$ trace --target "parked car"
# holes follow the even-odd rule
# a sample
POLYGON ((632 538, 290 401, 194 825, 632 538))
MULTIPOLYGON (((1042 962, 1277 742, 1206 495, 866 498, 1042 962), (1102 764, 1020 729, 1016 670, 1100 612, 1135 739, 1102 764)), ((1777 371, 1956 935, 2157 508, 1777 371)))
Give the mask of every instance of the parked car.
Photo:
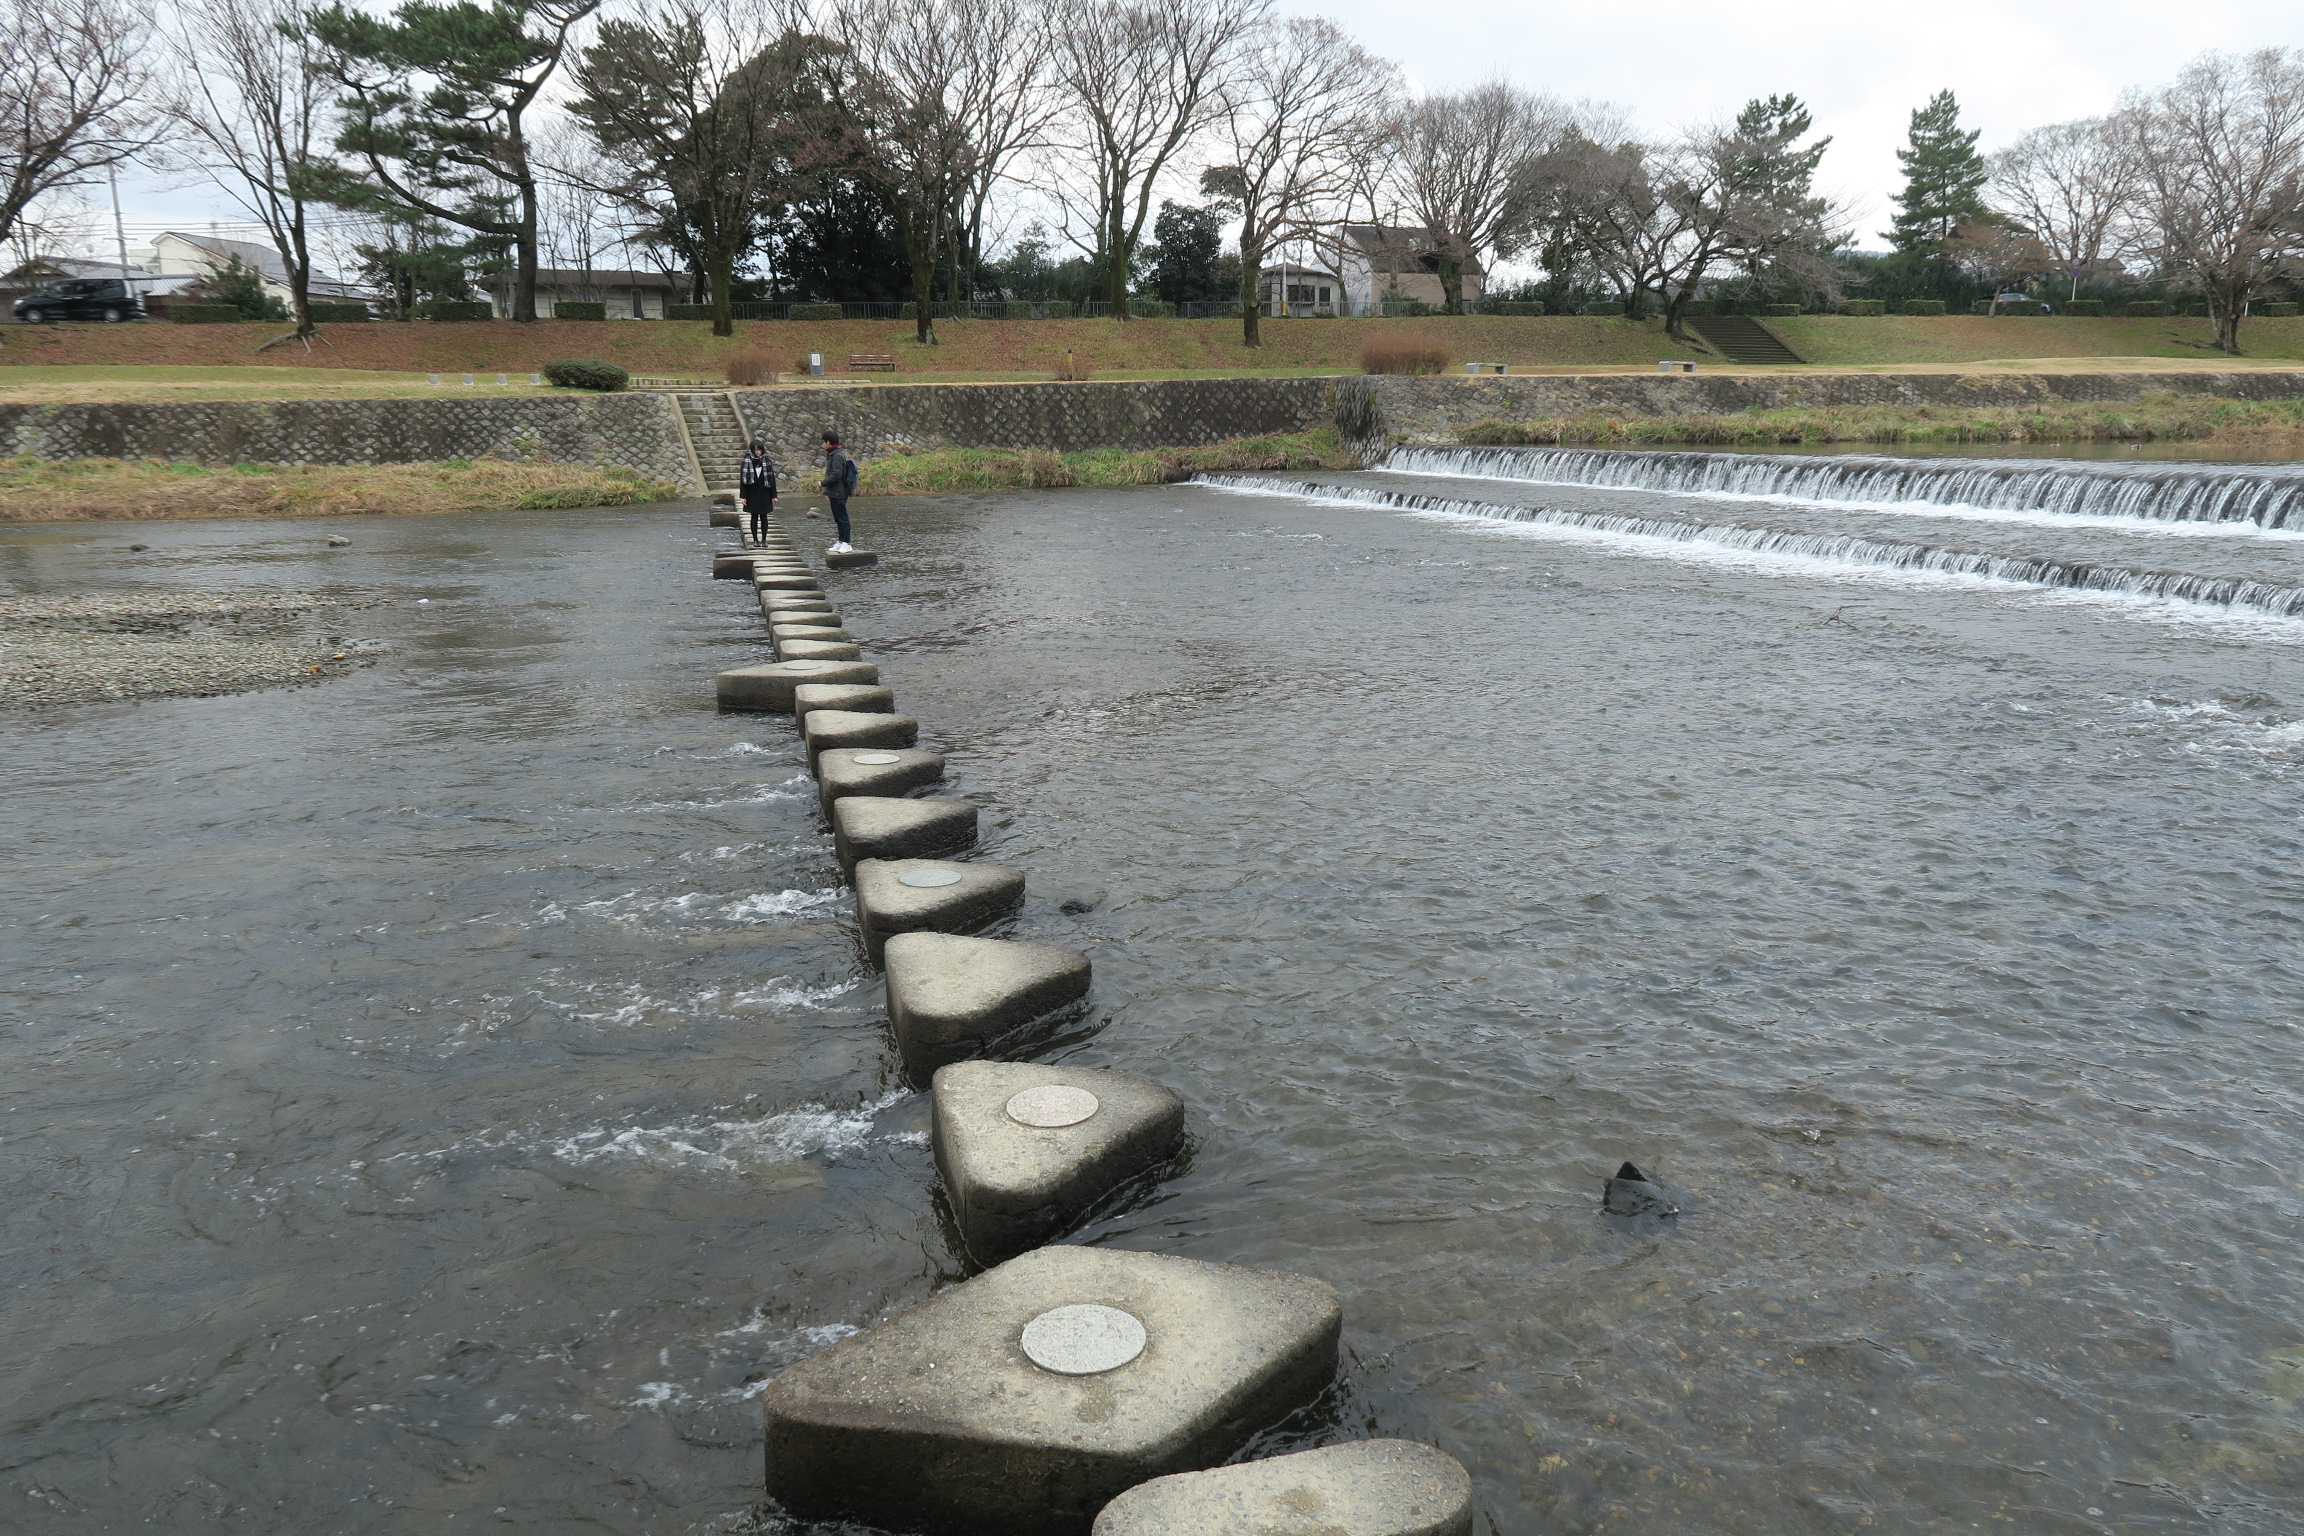
POLYGON ((141 299, 129 284, 119 279, 72 279, 61 281, 18 298, 12 306, 15 318, 28 323, 70 320, 86 320, 113 323, 144 317, 145 310, 141 299))

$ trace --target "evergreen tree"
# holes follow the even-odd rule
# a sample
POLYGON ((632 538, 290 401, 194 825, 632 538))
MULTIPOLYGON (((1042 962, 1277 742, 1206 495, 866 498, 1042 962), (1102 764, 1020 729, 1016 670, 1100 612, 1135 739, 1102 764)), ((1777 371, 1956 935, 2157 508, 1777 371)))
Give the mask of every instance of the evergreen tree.
POLYGON ((1164 200, 1154 226, 1156 245, 1143 253, 1148 259, 1150 286, 1157 297, 1172 304, 1230 298, 1235 294, 1222 289, 1218 269, 1222 245, 1222 217, 1215 209, 1186 206, 1164 200))
POLYGON ((245 321, 283 321, 291 317, 285 305, 266 289, 261 275, 234 253, 221 266, 211 264, 208 274, 197 286, 209 302, 232 305, 245 321))
POLYGON ((1945 89, 1911 115, 1909 146, 1897 152, 1907 183, 1896 199, 1897 212, 1886 237, 1899 252, 1928 252, 1941 247, 1962 224, 1983 219, 1987 213, 1981 194, 1989 173, 1976 148, 1979 132, 1960 130, 1956 95, 1945 89))

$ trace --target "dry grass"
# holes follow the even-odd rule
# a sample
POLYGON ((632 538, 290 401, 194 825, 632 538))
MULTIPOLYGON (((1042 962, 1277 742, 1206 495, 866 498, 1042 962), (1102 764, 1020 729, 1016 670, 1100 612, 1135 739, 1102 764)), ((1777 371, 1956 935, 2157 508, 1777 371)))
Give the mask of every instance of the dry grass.
POLYGON ((1356 467, 1357 460, 1331 428, 1306 433, 1234 440, 1204 447, 1137 450, 1106 449, 1064 454, 1043 450, 980 449, 882 457, 862 467, 859 490, 868 496, 1004 489, 1125 486, 1182 481, 1203 470, 1335 469, 1356 467))
POLYGON ((1362 366, 1364 373, 1413 376, 1434 375, 1445 372, 1451 366, 1448 354, 1440 348, 1393 341, 1371 343, 1362 352, 1362 366))
POLYGON ((521 463, 487 460, 380 466, 203 466, 109 459, 54 461, 22 457, 0 460, 0 522, 440 514, 477 511, 642 504, 676 497, 679 488, 623 468, 521 463))
POLYGON ((732 386, 749 387, 775 383, 777 370, 771 356, 762 349, 754 348, 732 354, 727 361, 725 368, 725 380, 732 386))
POLYGON ((1859 443, 1898 444, 2208 441, 2250 451, 2304 453, 2304 400, 2251 402, 2212 397, 2157 394, 2118 404, 2075 403, 2020 407, 1822 407, 1642 418, 1593 413, 1516 422, 1487 421, 1460 430, 1457 441, 1478 445, 1549 445, 1553 444, 1763 446, 1775 444, 1859 443))

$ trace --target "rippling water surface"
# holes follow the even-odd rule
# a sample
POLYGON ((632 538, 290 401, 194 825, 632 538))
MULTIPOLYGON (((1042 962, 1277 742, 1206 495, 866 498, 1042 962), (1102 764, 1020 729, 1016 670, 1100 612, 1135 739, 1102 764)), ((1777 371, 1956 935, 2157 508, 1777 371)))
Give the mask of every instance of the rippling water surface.
MULTIPOLYGON (((832 579, 840 606, 1033 893, 1018 930, 1094 951, 1094 1009, 1045 1055, 1148 1072, 1192 1104, 1195 1153, 1157 1198, 1078 1240, 1309 1271, 1345 1292, 1347 1379, 1264 1450, 1382 1431, 1435 1441, 1468 1463, 1493 1532, 2289 1532, 2304 1522, 2304 1323, 2298 1322, 2298 789, 2304 786, 2304 623, 2131 596, 1626 542, 1519 523, 1189 487, 861 503, 885 566, 832 579), (1600 1216, 1600 1179, 1630 1156, 1674 1188, 1678 1221, 1631 1228, 1600 1216)), ((901 1076, 786 722, 712 713, 708 675, 762 649, 746 593, 702 576, 707 533, 695 508, 360 523, 333 553, 319 524, 140 526, 148 557, 87 528, 0 533, 0 569, 19 585, 272 582, 394 599, 357 617, 382 659, 351 679, 287 692, 16 716, 0 749, 18 833, 7 865, 7 1404, 0 1523, 37 1532, 724 1531, 756 1524, 758 1387, 779 1367, 964 1273, 937 1206, 923 1100, 901 1076)), ((2290 580, 2288 548, 2090 528, 1770 507, 1759 520, 2029 552, 2290 580)), ((1753 523, 1752 504, 1450 480, 1446 495, 1753 523)))

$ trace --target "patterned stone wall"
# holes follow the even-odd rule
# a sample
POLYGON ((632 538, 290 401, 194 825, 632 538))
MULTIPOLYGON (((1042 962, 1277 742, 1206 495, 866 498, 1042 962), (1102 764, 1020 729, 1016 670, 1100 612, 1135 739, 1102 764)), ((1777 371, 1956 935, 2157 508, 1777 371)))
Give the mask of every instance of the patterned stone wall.
POLYGON ((1369 444, 1453 442, 1460 428, 1487 421, 1518 422, 1596 412, 1634 417, 1731 413, 1754 409, 1873 406, 2014 407, 2056 402, 2129 402, 2157 392, 2248 399, 2304 398, 2304 371, 2215 373, 1929 374, 1632 375, 1622 376, 1355 378, 1336 381, 1336 422, 1349 439, 1369 444))
POLYGON ((388 464, 486 457, 625 466, 686 486, 693 478, 670 399, 659 394, 626 394, 589 397, 345 400, 270 402, 193 402, 0 406, 0 452, 56 459, 103 457, 203 463, 388 464))
POLYGON ((1303 431, 1331 420, 1333 379, 1224 379, 1207 380, 958 385, 840 386, 741 391, 736 398, 747 434, 765 435, 778 466, 804 466, 818 455, 823 430, 838 431, 850 453, 861 461, 892 452, 976 447, 1055 450, 1197 446, 1234 438, 1303 431))

